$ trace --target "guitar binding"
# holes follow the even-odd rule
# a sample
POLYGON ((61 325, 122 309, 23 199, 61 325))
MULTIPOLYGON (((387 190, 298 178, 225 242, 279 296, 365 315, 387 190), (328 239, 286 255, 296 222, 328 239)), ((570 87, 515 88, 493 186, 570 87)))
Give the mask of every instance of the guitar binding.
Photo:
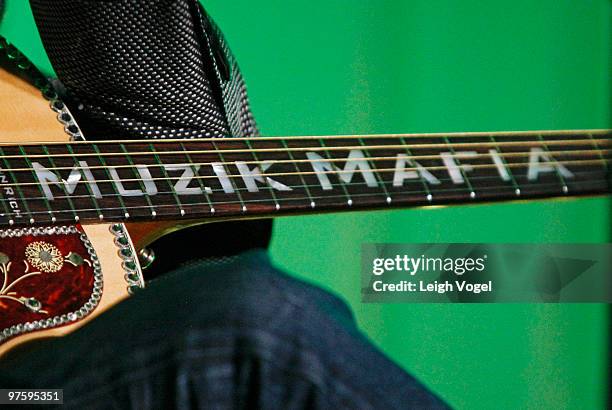
POLYGON ((122 260, 122 266, 125 272, 124 277, 128 285, 127 290, 130 295, 132 295, 145 286, 141 268, 140 269, 138 258, 134 251, 134 247, 128 234, 124 224, 120 223, 110 225, 110 231, 115 237, 114 241, 119 250, 119 255, 122 260))

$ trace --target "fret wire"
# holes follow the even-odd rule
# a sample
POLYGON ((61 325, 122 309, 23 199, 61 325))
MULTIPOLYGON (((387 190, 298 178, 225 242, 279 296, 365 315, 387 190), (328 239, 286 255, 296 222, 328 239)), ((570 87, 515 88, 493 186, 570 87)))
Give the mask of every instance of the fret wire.
MULTIPOLYGON (((562 189, 565 193, 566 192, 568 188, 564 178, 559 171, 558 167, 554 166, 553 167, 557 176, 562 185, 562 189)), ((538 132, 537 138, 542 142, 542 147, 546 153, 550 155, 548 147, 546 143, 542 137, 538 132)))
MULTIPOLYGON (((344 185, 345 184, 341 183, 341 187, 346 197, 348 204, 352 204, 352 200, 348 191, 344 185)), ((322 139, 317 140, 321 146, 321 147, 328 148, 326 144, 324 143, 322 139)), ((328 158, 332 158, 332 157, 327 149, 322 150, 328 158)), ((330 183, 333 190, 334 184, 330 179, 330 183)), ((313 173, 316 175, 319 173, 315 172, 313 173)), ((302 173, 303 176, 306 173, 302 173)), ((333 163, 332 166, 334 166, 333 163)), ((338 173, 337 171, 336 174, 338 173)))
MULTIPOLYGON (((538 165, 592 165, 599 164, 607 161, 598 159, 596 160, 575 160, 561 161, 539 162, 538 165)), ((355 172, 351 170, 348 171, 339 169, 337 170, 327 171, 325 170, 317 172, 311 171, 300 172, 301 175, 316 175, 317 173, 334 175, 355 172)), ((165 180, 167 178, 159 178, 153 177, 151 178, 135 178, 119 179, 120 182, 139 182, 165 180)), ((297 173, 287 172, 278 172, 274 173, 262 173, 253 175, 264 177, 272 177, 298 175, 297 173)), ((485 169, 492 168, 496 168, 496 164, 472 164, 471 168, 480 168, 485 169)), ((509 168, 517 168, 523 166, 529 166, 529 164, 517 162, 506 163, 509 168)), ((423 169, 430 170, 447 170, 446 166, 435 166, 423 167, 423 169)), ((214 179, 219 177, 212 175, 207 175, 203 176, 194 176, 193 180, 197 178, 206 179, 214 179)), ((376 170, 378 172, 394 172, 396 168, 384 168, 376 170)), ((227 178, 242 178, 241 174, 227 174, 227 178)), ((29 183, 22 183, 19 185, 38 185, 37 181, 29 183)), ((98 183, 103 182, 115 182, 112 178, 111 180, 97 180, 98 183)), ((408 171, 418 171, 418 168, 404 168, 408 171)), ((15 184, 3 184, 7 186, 17 185, 15 184)), ((180 177, 170 177, 170 179, 177 179, 180 177)))
MULTIPOLYGON (((90 183, 86 182, 85 183, 86 187, 90 195, 91 200, 93 203, 95 208, 98 209, 100 208, 98 203, 92 190, 90 183)), ((69 145, 68 144, 67 148, 70 153, 74 153, 71 146, 69 145)), ((79 173, 80 171, 82 177, 85 178, 84 172, 83 172, 82 168, 79 167, 79 173)), ((54 164, 51 155, 49 158, 51 164, 54 166, 54 164)), ((74 157, 75 165, 78 164, 78 160, 74 157)), ((48 150, 46 146, 44 146, 45 153, 49 151, 48 150)), ((102 215, 102 212, 98 212, 99 215, 102 215)))
MULTIPOLYGON (((167 185, 169 186, 173 195, 175 201, 180 210, 184 209, 183 208, 182 204, 174 188, 174 185, 170 183, 171 179, 170 178, 155 149, 152 144, 149 144, 150 149, 153 151, 153 154, 156 161, 160 166, 163 175, 165 176, 167 185)), ((180 179, 180 175, 178 178, 180 179)))
POLYGON ((385 197, 385 201, 390 202, 391 198, 384 182, 379 177, 379 175, 374 165, 370 163, 370 155, 363 141, 361 138, 358 138, 358 143, 359 141, 360 145, 365 147, 363 151, 366 158, 367 158, 367 162, 368 164, 371 168, 374 175, 377 181, 380 185, 382 188, 385 197))
MULTIPOLYGON (((360 194, 355 194, 354 197, 368 197, 377 199, 382 205, 383 201, 378 193, 364 193, 360 194)), ((345 198, 345 196, 341 194, 342 195, 330 195, 314 196, 313 199, 324 199, 345 198)), ((229 205, 242 203, 239 201, 219 201, 217 205, 229 205)), ((492 186, 488 187, 484 187, 483 190, 494 191, 498 191, 502 186, 492 186)), ((452 192, 465 192, 460 188, 458 189, 445 189, 440 191, 445 193, 452 192)), ((558 186, 558 183, 541 183, 540 187, 551 187, 558 186)), ((306 199, 306 197, 297 198, 282 198, 286 201, 298 201, 306 199)), ((247 203, 254 203, 268 201, 265 199, 249 200, 247 203)), ((56 213, 70 213, 73 211, 67 210, 57 210, 56 213)), ((537 198, 537 195, 525 195, 524 198, 537 198)), ((169 207, 174 207, 174 205, 165 204, 167 205, 159 205, 160 208, 169 207)), ((116 210, 120 208, 105 207, 104 210, 116 210)), ((127 209, 138 209, 141 207, 135 206, 127 207, 127 209)), ((46 212, 41 211, 39 212, 34 212, 31 214, 46 214, 46 212)), ((201 204, 185 204, 185 206, 198 206, 201 204)), ((84 209, 81 211, 95 211, 95 209, 84 209)), ((600 179, 601 182, 607 182, 606 180, 600 179)), ((420 191, 407 191, 412 192, 420 193, 420 191)), ((405 200, 402 202, 410 202, 405 200)), ((219 214, 223 214, 222 210, 219 214)), ((552 195, 555 196, 562 196, 560 195, 552 195)), ((509 198, 511 196, 505 196, 509 198)), ((491 198, 487 198, 489 201, 491 198)), ((119 219, 121 218, 115 217, 113 217, 119 219)))
MULTIPOLYGON (((491 134, 501 137, 533 136, 537 133, 547 136, 569 136, 590 133, 607 136, 612 132, 610 129, 583 129, 579 130, 509 131, 501 131, 491 132, 487 131, 477 132, 458 132, 436 133, 391 133, 358 135, 352 134, 325 136, 300 135, 288 136, 267 136, 247 137, 227 136, 236 141, 241 141, 249 139, 258 140, 277 140, 290 138, 294 140, 342 139, 366 138, 366 139, 389 138, 440 138, 444 136, 465 138, 476 137, 486 137, 491 134)), ((142 144, 143 140, 109 140, 97 141, 97 144, 106 145, 122 143, 127 144, 142 144)), ((206 142, 210 142, 221 139, 217 137, 205 137, 203 138, 194 138, 191 140, 206 142)), ((164 143, 176 143, 186 140, 174 138, 172 139, 164 139, 164 143)), ((87 141, 74 141, 70 143, 77 145, 90 143, 87 141)), ((24 142, 23 145, 38 145, 38 142, 24 142)), ((49 142, 47 145, 65 144, 65 142, 49 142)), ((7 142, 0 142, 0 146, 5 145, 13 145, 13 143, 7 142)))
MULTIPOLYGON (((604 161, 604 166, 607 170, 609 168, 607 162, 606 163, 602 153, 603 150, 600 149, 598 144, 596 143, 592 133, 587 133, 587 136, 588 134, 590 140, 593 142, 593 146, 598 153, 600 158, 604 161)), ((605 151, 609 151, 611 150, 607 150, 605 151)))
MULTIPOLYGON (((429 186, 423 178, 421 172, 417 171, 418 176, 419 174, 419 179, 425 190, 426 194, 426 198, 432 198, 431 191, 429 186)), ((405 140, 403 136, 400 139, 401 143, 406 145, 405 151, 410 157, 411 159, 413 154, 405 140)), ((412 162, 410 166, 414 166, 414 162, 412 162)), ((439 154, 438 156, 437 155, 435 159, 439 159, 439 154)))
MULTIPOLYGON (((539 147, 543 143, 540 141, 532 141, 528 142, 518 141, 511 141, 507 142, 498 142, 497 144, 487 143, 453 143, 449 145, 455 148, 488 148, 492 146, 508 146, 539 147)), ((325 146, 323 147, 301 147, 289 148, 288 150, 297 152, 310 151, 342 151, 362 148, 359 146, 325 146)), ((548 141, 545 143, 549 146, 585 145, 588 141, 590 147, 592 141, 585 139, 583 140, 560 140, 548 141)), ((277 149, 266 149, 266 148, 250 150, 238 149, 225 149, 221 149, 225 154, 259 152, 277 152, 277 149)), ((374 145, 367 148, 371 150, 388 149, 403 149, 405 145, 374 145)), ((410 144, 417 148, 448 148, 449 144, 410 144)), ((216 143, 212 142, 215 150, 195 150, 189 152, 192 154, 218 154, 219 150, 216 143)), ((181 155, 182 151, 162 151, 159 155, 181 155)), ((105 156, 114 156, 119 157, 125 154, 121 152, 110 152, 99 154, 105 156)), ((607 145, 612 143, 612 139, 596 139, 595 142, 607 145)), ((150 152, 140 151, 129 154, 132 156, 143 156, 150 155, 150 152)), ((29 158, 44 158, 44 155, 30 155, 29 158)), ((70 154, 58 154, 54 157, 70 157, 70 154)), ((76 156, 89 156, 93 154, 78 154, 77 152, 76 156)), ((6 158, 19 158, 19 156, 9 156, 6 158)), ((123 146, 125 144, 118 144, 123 146)))
MULTIPOLYGON (((605 161, 602 151, 608 154, 612 153, 612 150, 572 150, 550 151, 548 153, 554 156, 559 155, 586 155, 584 156, 596 155, 605 161)), ((333 162, 347 162, 360 160, 360 158, 324 158, 320 160, 301 159, 287 160, 275 160, 274 164, 289 163, 294 163, 333 162)), ((525 157, 530 155, 530 151, 522 151, 520 152, 498 152, 502 158, 525 157)), ((431 155, 409 155, 407 159, 441 159, 439 154, 431 155)), ((369 157, 370 161, 392 160, 396 159, 396 157, 369 157)), ((11 168, 5 171, 16 172, 29 172, 32 168, 11 168)), ((75 167, 51 167, 47 170, 71 170, 75 167)), ((490 153, 478 153, 472 158, 476 159, 490 156, 490 153)), ((179 163, 173 165, 208 165, 211 163, 179 163)), ((99 166, 89 166, 88 169, 97 169, 108 168, 107 164, 99 166)), ((116 165, 112 168, 132 168, 132 165, 116 165)), ((232 165, 235 163, 231 161, 229 162, 220 162, 220 164, 227 165, 232 165)), ((252 160, 242 161, 249 164, 255 164, 257 161, 252 160)), ((149 164, 148 167, 159 167, 159 164, 149 164)), ((410 151, 408 146, 404 146, 404 150, 408 152, 410 151)), ((288 155, 292 158, 294 158, 292 154, 288 151, 288 155)), ((96 154, 87 154, 93 156, 96 154)))
POLYGON ((468 177, 466 172, 464 171, 463 167, 459 158, 457 157, 456 152, 452 146, 450 146, 450 142, 446 136, 445 135, 444 139, 448 146, 450 151, 453 155, 453 159, 456 163, 458 169, 462 176, 462 177, 468 188, 470 197, 474 199, 475 191, 468 177))
MULTIPOLYGON (((271 184, 265 183, 266 186, 271 195, 277 209, 280 205, 278 202, 276 195, 273 188, 269 185, 271 184)), ((260 167, 261 166, 261 162, 258 157, 253 151, 252 155, 255 161, 260 163, 260 167)), ((252 148, 251 144, 247 139, 245 142, 250 151, 252 148)), ((266 180, 265 176, 263 180, 266 180)))
MULTIPOLYGON (((217 153, 218 156, 221 161, 221 163, 225 164, 226 162, 223 155, 218 149, 215 142, 213 140, 212 144, 215 149, 216 149, 217 153)), ((243 212, 246 208, 242 196, 239 191, 235 191, 236 192, 238 198, 242 207, 243 212)), ((238 188, 237 184, 236 183, 235 184, 233 179, 230 179, 230 183, 232 186, 234 190, 238 188)), ((213 200, 213 205, 214 203, 216 207, 216 203, 213 200)), ((235 176, 240 178, 240 175, 235 176)), ((225 165, 222 165, 224 168, 225 169, 225 165)), ((211 176, 209 176, 213 178, 215 177, 211 176)))
MULTIPOLYGON (((7 197, 6 199, 3 191, 0 195, 0 202, 2 202, 2 205, 4 209, 4 214, 2 215, 7 217, 6 218, 10 220, 13 219, 12 216, 13 212, 10 212, 8 205, 10 201, 7 197)), ((0 189, 2 186, 1 185, 0 183, 0 189)))
MULTIPOLYGON (((32 212, 30 209, 26 200, 26 197, 21 189, 21 185, 20 185, 15 177, 12 172, 9 172, 9 176, 10 174, 12 181, 13 179, 13 184, 4 184, 2 185, 9 186, 13 186, 16 188, 12 191, 14 192, 18 192, 20 197, 21 197, 21 202, 24 206, 27 214, 31 216, 32 212)), ((4 165, 5 165, 10 168, 10 165, 8 161, 4 158, 3 159, 4 165)), ((2 153, 5 151, 0 148, 0 153, 2 153)), ((14 215, 17 216, 17 214, 14 215)))
MULTIPOLYGON (((40 184, 36 184, 37 187, 39 191, 43 196, 44 198, 43 202, 44 202, 48 210, 48 213, 52 215, 52 210, 48 201, 44 193, 40 184)), ((26 164, 28 167, 32 167, 32 163, 30 161, 26 152, 24 148, 20 144, 19 149, 22 154, 26 164)), ((32 170, 31 174, 34 179, 37 179, 36 175, 33 169, 33 167, 32 170)), ((71 206, 74 211, 72 204, 69 199, 69 201, 71 206)), ((43 149, 44 151, 44 147, 43 145, 43 149)), ((24 185, 26 184, 21 184, 24 185)))
MULTIPOLYGON (((292 163, 299 176, 300 179, 305 188, 308 198, 310 207, 311 206, 316 205, 312 197, 309 187, 306 183, 305 178, 301 175, 299 167, 293 155, 290 151, 286 151, 289 156, 290 160, 288 162, 292 163)), ((285 139, 282 139, 281 141, 285 150, 289 149, 288 148, 287 144, 285 139)), ((279 164, 280 161, 275 162, 279 164)))
MULTIPOLYGON (((500 177, 489 175, 485 176, 473 177, 471 181, 476 181, 493 180, 498 181, 500 177)), ((599 174, 599 171, 595 171, 591 172, 587 171, 575 171, 574 175, 582 175, 599 174)), ((121 203, 122 196, 118 194, 102 194, 102 198, 118 198, 121 203)), ((363 186, 367 184, 364 182, 350 182, 344 184, 347 186, 363 186)), ((315 185, 287 185, 292 188, 303 188, 312 187, 315 185)), ((44 197, 27 197, 25 201, 31 201, 44 199, 44 197)), ((158 191, 157 195, 171 195, 172 191, 158 191)), ((453 183, 451 178, 439 178, 441 182, 453 183)), ((223 189, 213 189, 212 196, 216 193, 220 194, 224 193, 223 189)), ((80 195, 71 195, 71 197, 75 199, 88 197, 88 195, 80 195)), ((65 199, 67 196, 58 195, 53 198, 60 199, 65 199)), ((248 189, 236 187, 236 191, 245 191, 248 189)), ((390 184, 393 180, 386 181, 382 180, 386 184, 390 184)), ((286 200, 286 198, 279 197, 278 200, 286 200)), ((504 186, 499 184, 498 188, 504 186)), ((422 191, 413 191, 417 193, 422 191)))
MULTIPOLYGON (((126 158, 132 167, 132 172, 136 178, 138 182, 142 192, 144 193, 143 197, 145 198, 150 210, 151 215, 155 215, 155 208, 152 203, 150 199, 149 195, 146 194, 146 188, 144 184, 145 180, 146 181, 150 179, 140 179, 130 155, 124 145, 125 144, 119 144, 124 153, 126 158)), ((122 182, 127 180, 121 180, 122 182)), ((109 181, 112 182, 114 181, 109 181)))
MULTIPOLYGON (((191 168, 195 176, 199 176, 198 172, 201 164, 195 164, 186 149, 183 142, 181 142, 180 145, 184 152, 184 156, 187 158, 188 164, 191 168), (195 165, 199 165, 196 169, 195 165)), ((211 212, 215 209, 210 198, 207 192, 207 188, 212 191, 212 188, 206 187, 200 178, 197 178, 197 180, 203 195, 204 195, 211 211, 211 212)))
POLYGON ((109 169, 106 162, 103 157, 99 156, 100 152, 99 148, 97 144, 91 144, 98 157, 99 162, 101 163, 106 175, 109 180, 111 187, 113 191, 118 198, 121 206, 124 210, 124 216, 127 211, 123 198, 119 193, 116 186, 112 181, 112 178, 110 174, 109 169))
MULTIPOLYGON (((4 184, 0 182, 0 200, 4 209, 5 213, 4 214, 9 220, 13 219, 12 216, 13 213, 9 208, 10 199, 6 198, 5 197, 5 193, 4 184)), ((4 179, 5 177, 8 182, 8 177, 1 167, 0 168, 0 172, 2 172, 4 179)))
MULTIPOLYGON (((13 218, 14 212, 11 211, 9 207, 10 202, 10 198, 5 198, 6 192, 4 188, 4 183, 0 183, 0 197, 2 201, 3 209, 4 207, 6 217, 10 220, 14 219, 13 218)), ((0 173, 1 171, 8 182, 8 177, 2 168, 0 166, 0 173)), ((2 152, 1 146, 0 148, 0 152, 2 152)), ((13 192, 14 195, 14 190, 10 188, 13 192)), ((12 174, 11 172, 11 176, 13 176, 12 174)))
MULTIPOLYGON (((76 209, 72 200, 73 199, 69 197, 66 199, 73 213, 73 215, 77 220, 77 213, 76 209)), ((45 153, 48 157, 49 161, 52 166, 56 166, 46 146, 44 145, 43 144, 42 148, 45 153)), ((46 202, 48 209, 49 207, 49 213, 53 218, 53 212, 48 201, 46 197, 45 198, 45 204, 46 202)), ((44 193, 42 191, 40 184, 38 186, 44 197, 44 193)), ((24 154, 25 156, 25 152, 24 150, 24 154)))
MULTIPOLYGON (((511 169, 508 169, 507 164, 506 158, 497 146, 493 148, 500 156, 503 164, 511 180, 514 190, 517 195, 520 194, 521 191, 519 186, 515 179, 514 175, 511 171, 511 169)), ((494 144, 496 141, 492 133, 489 137, 494 144)))

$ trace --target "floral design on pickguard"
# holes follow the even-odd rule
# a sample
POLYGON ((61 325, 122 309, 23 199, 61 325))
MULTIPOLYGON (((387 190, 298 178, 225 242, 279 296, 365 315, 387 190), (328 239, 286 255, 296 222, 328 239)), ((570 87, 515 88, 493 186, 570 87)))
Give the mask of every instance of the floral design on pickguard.
POLYGON ((53 245, 43 241, 38 241, 29 244, 25 250, 25 254, 27 261, 29 261, 32 266, 46 273, 53 273, 59 271, 63 266, 63 258, 58 248, 53 245))
POLYGON ((66 262, 76 266, 80 266, 85 263, 92 267, 91 262, 78 254, 71 251, 65 256, 62 255, 60 250, 55 246, 45 241, 37 241, 29 244, 25 250, 25 257, 22 261, 25 266, 24 274, 10 282, 8 276, 13 264, 9 256, 0 251, 0 272, 2 275, 2 286, 0 290, 0 299, 10 300, 21 304, 32 312, 44 314, 49 314, 43 308, 42 303, 34 297, 23 295, 18 295, 17 292, 11 290, 18 283, 38 275, 47 274, 53 274, 59 272, 66 262))

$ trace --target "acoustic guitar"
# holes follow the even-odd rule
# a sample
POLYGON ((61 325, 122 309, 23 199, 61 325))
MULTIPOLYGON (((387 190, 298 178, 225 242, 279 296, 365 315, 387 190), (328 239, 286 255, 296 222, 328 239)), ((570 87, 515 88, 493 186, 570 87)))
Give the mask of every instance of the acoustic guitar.
POLYGON ((0 39, 0 74, 0 355, 19 344, 38 338, 60 336, 75 330, 145 285, 138 255, 146 256, 145 246, 166 233, 196 224, 228 220, 275 217, 307 213, 332 212, 475 203, 481 201, 504 201, 611 194, 612 130, 588 130, 433 134, 314 136, 173 140, 85 141, 70 112, 24 56, 0 39))

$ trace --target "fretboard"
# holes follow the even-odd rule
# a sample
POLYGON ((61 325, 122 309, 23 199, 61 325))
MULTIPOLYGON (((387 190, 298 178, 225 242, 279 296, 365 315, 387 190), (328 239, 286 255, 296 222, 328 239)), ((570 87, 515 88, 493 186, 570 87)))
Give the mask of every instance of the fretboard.
POLYGON ((441 134, 372 135, 356 136, 231 138, 221 139, 84 142, 12 145, 0 144, 0 226, 54 224, 72 222, 92 223, 103 221, 149 221, 157 219, 236 219, 301 213, 417 206, 570 196, 607 194, 611 192, 610 162, 612 149, 612 130, 441 134))

